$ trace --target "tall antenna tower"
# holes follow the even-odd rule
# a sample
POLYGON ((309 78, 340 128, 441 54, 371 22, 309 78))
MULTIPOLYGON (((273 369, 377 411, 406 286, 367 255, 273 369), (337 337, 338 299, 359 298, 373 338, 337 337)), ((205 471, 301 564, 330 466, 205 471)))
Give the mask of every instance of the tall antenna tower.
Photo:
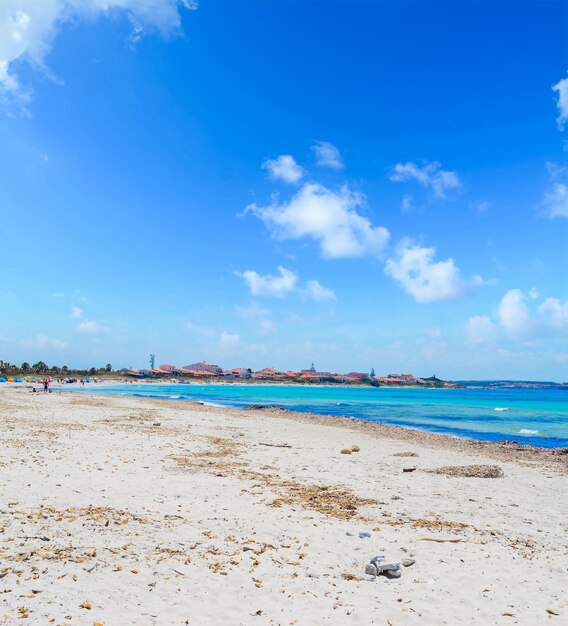
POLYGON ((150 368, 151 370, 155 369, 155 361, 156 355, 154 354, 150 354, 150 368))

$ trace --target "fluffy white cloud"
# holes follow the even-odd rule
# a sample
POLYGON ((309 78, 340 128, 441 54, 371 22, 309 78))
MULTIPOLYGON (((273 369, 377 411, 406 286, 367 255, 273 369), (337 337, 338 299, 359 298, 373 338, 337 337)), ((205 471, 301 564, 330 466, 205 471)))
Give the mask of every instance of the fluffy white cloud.
POLYGON ((389 177, 392 182, 405 182, 414 181, 427 188, 431 189, 435 196, 439 198, 446 199, 448 191, 458 191, 461 187, 461 182, 458 174, 454 171, 441 170, 441 163, 436 161, 430 162, 425 161, 424 165, 420 166, 412 162, 403 163, 399 163, 395 165, 389 177))
POLYGON ((459 270, 455 265, 453 259, 438 262, 434 262, 435 248, 422 247, 405 238, 397 247, 395 256, 388 259, 385 265, 385 273, 393 278, 408 293, 414 297, 417 302, 422 303, 445 299, 453 298, 460 295, 465 285, 461 279, 459 270))
POLYGON ((497 316, 502 327, 509 333, 515 335, 520 335, 525 333, 530 329, 531 321, 529 311, 525 301, 525 297, 520 289, 512 289, 505 294, 500 303, 497 310, 497 316))
POLYGON ((278 266, 278 276, 262 275, 253 270, 249 270, 242 272, 236 272, 245 282, 250 290, 251 294, 255 296, 268 296, 285 297, 296 288, 298 277, 295 273, 281 266, 278 266))
POLYGON ((476 316, 469 319, 465 326, 466 336, 470 342, 475 343, 491 342, 496 339, 513 339, 517 341, 528 338, 535 339, 561 333, 559 336, 563 336, 568 328, 568 301, 563 303, 557 298, 549 297, 536 307, 530 301, 539 298, 539 292, 533 287, 526 293, 518 289, 512 289, 506 292, 497 307, 494 321, 489 316, 476 316))
POLYGON ((327 258, 337 258, 371 256, 380 256, 389 238, 389 231, 382 227, 374 227, 368 218, 358 213, 357 209, 364 204, 364 196, 351 191, 345 186, 335 192, 319 184, 307 183, 287 202, 280 204, 275 199, 271 205, 264 207, 254 204, 247 207, 247 211, 251 211, 265 223, 275 237, 282 239, 298 239, 309 236, 319 242, 322 255, 327 258))
POLYGON ((557 104, 559 113, 557 120, 560 129, 562 130, 566 121, 568 120, 568 78, 564 78, 551 87, 558 95, 557 104))
POLYGON ((331 289, 327 288, 323 286, 316 280, 307 280, 304 288, 301 293, 306 297, 318 301, 329 299, 335 299, 335 292, 331 289))
POLYGON ((192 0, 1 0, 0 5, 0 97, 4 103, 11 101, 24 106, 30 101, 31 93, 29 89, 21 85, 15 69, 16 62, 25 61, 46 73, 45 60, 60 27, 65 23, 77 19, 93 19, 101 15, 111 15, 118 12, 126 13, 132 24, 136 38, 147 28, 157 29, 164 35, 176 32, 181 26, 179 7, 183 6, 189 9, 196 9, 196 3, 192 0))
POLYGON ((304 173, 303 169, 302 169, 291 155, 281 155, 276 158, 277 159, 267 160, 262 164, 262 168, 267 170, 273 179, 280 179, 289 183, 296 183, 303 177, 304 173))
POLYGON ((322 141, 316 141, 311 147, 316 157, 316 166, 338 170, 343 168, 344 166, 339 149, 331 143, 322 141))
POLYGON ((62 350, 67 347, 67 343, 64 341, 46 336, 45 334, 38 334, 34 339, 28 340, 22 340, 21 344, 24 348, 33 349, 55 349, 62 350))
POLYGON ((72 306, 71 309, 71 317, 74 319, 80 319, 83 315, 83 310, 80 308, 76 306, 72 306))
POLYGON ((548 318, 552 326, 561 329, 568 328, 568 302, 562 303, 557 298, 549 297, 538 307, 538 312, 548 318))
MULTIPOLYGON (((269 296, 284 297, 292 293, 297 293, 303 298, 319 301, 336 298, 333 290, 323 286, 316 280, 307 280, 304 285, 299 285, 299 278, 297 274, 281 266, 277 266, 278 276, 266 275, 261 275, 251 269, 244 272, 235 272, 235 274, 243 279, 254 296, 269 296)), ((246 318, 266 318, 269 312, 254 303, 246 308, 238 308, 239 313, 246 318)))
POLYGON ((499 330, 495 323, 487 316, 474 316, 469 319, 466 324, 466 337, 469 342, 475 344, 489 343, 493 341, 497 338, 499 330))

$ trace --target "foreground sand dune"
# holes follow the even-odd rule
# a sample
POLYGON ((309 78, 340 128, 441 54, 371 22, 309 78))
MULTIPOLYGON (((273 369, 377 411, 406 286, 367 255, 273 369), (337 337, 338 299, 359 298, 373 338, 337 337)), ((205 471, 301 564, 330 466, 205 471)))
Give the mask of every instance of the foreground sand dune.
POLYGON ((370 429, 347 421, 262 410, 221 409, 189 403, 75 394, 31 394, 21 388, 0 390, 0 624, 308 624, 568 624, 568 506, 566 465, 553 459, 499 452, 498 448, 472 446, 390 429, 370 429), (390 560, 415 559, 399 579, 360 580, 368 561, 378 553, 390 560), (435 469, 469 465, 497 465, 505 475, 499 478, 463 477, 463 471, 435 469), (360 452, 341 454, 356 445, 360 452))

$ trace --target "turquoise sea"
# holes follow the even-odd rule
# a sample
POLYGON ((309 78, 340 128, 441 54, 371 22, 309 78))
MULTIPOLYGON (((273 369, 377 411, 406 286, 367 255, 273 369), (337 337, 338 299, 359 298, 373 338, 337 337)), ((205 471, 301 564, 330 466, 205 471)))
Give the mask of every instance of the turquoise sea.
POLYGON ((114 386, 84 387, 65 386, 65 390, 82 392, 170 399, 174 401, 192 400, 226 406, 242 407, 253 404, 276 405, 295 410, 342 416, 424 430, 444 434, 481 440, 512 440, 541 447, 568 447, 568 388, 494 388, 474 387, 455 389, 432 389, 365 387, 210 384, 194 385, 180 383, 176 384, 126 384, 114 386))

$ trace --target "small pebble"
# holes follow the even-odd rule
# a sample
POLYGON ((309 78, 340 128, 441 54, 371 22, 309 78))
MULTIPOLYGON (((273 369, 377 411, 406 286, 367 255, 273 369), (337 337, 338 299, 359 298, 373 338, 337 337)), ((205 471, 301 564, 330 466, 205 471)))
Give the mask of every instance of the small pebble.
POLYGON ((406 558, 402 560, 402 564, 404 567, 408 567, 412 566, 415 562, 415 559, 410 558, 406 558))
POLYGON ((362 531, 360 532, 359 533, 359 538, 369 538, 371 537, 371 533, 367 531, 362 531))

